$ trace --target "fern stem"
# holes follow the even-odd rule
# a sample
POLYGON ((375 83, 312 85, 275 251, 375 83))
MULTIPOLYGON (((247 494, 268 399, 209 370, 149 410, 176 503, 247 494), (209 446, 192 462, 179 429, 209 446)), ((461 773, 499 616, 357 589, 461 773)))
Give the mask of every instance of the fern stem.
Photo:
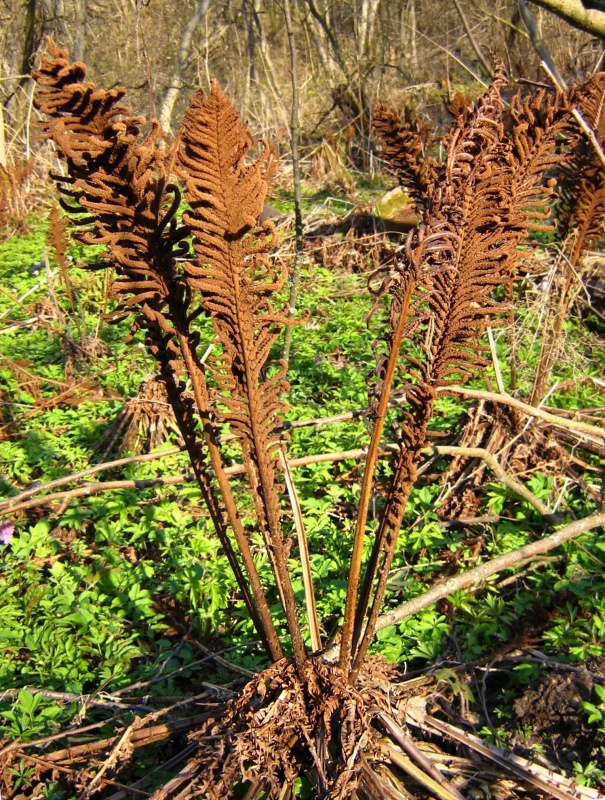
POLYGON ((322 648, 315 598, 309 555, 308 542, 300 505, 291 469, 287 457, 286 447, 282 444, 280 451, 280 458, 290 502, 299 545, 301 566, 312 651, 317 652, 322 648))
POLYGON ((409 279, 407 285, 400 315, 394 335, 377 411, 363 479, 349 574, 341 645, 340 664, 341 668, 348 672, 350 664, 356 614, 357 595, 361 570, 365 531, 373 483, 374 472, 379 452, 379 448, 389 401, 391 387, 394 376, 399 350, 405 329, 412 292, 415 284, 413 280, 409 279))
MULTIPOLYGON (((225 473, 219 449, 214 440, 214 430, 210 420, 200 378, 201 369, 196 362, 187 336, 179 332, 179 342, 184 361, 191 378, 194 394, 202 422, 211 461, 246 572, 250 582, 254 603, 247 603, 250 612, 259 634, 263 639, 271 658, 275 661, 283 657, 283 653, 260 580, 235 502, 229 480, 225 473)), ((246 597, 247 589, 245 582, 240 588, 246 597)))

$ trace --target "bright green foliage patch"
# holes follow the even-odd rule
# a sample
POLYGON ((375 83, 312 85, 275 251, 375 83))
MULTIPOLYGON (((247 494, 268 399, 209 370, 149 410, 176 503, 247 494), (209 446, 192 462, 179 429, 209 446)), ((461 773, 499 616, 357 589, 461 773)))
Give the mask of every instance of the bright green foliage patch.
MULTIPOLYGON (((22 688, 36 687, 77 694, 98 690, 111 691, 188 664, 200 657, 194 641, 243 645, 257 638, 193 482, 171 486, 113 491, 31 509, 8 521, 16 528, 11 544, 0 546, 0 690, 21 689, 16 699, 0 701, 0 736, 32 738, 53 732, 79 711, 78 703, 57 703, 22 688)), ((78 299, 77 315, 71 314, 64 286, 55 278, 55 295, 64 317, 25 324, 3 335, 2 328, 25 321, 33 305, 49 296, 45 270, 41 267, 46 235, 43 228, 0 246, 0 282, 16 298, 40 284, 21 306, 0 295, 0 390, 6 403, 1 417, 8 433, 0 445, 0 491, 11 496, 37 481, 47 482, 97 463, 95 444, 153 367, 137 338, 125 345, 128 324, 99 326, 99 313, 106 307, 101 276, 75 268, 70 273, 78 299), (107 347, 98 356, 66 361, 65 331, 76 341, 98 334, 107 347), (80 386, 68 403, 52 403, 67 382, 67 366, 80 386), (35 376, 29 379, 14 364, 35 376)), ((561 557, 527 573, 523 581, 498 589, 499 575, 478 593, 458 592, 446 606, 431 607, 378 635, 374 651, 415 665, 471 659, 514 638, 539 607, 551 615, 536 646, 557 653, 557 658, 581 661, 586 654, 605 656, 605 582, 602 577, 604 549, 596 532, 561 547, 561 557)), ((315 268, 303 275, 300 306, 311 309, 310 322, 294 328, 287 420, 313 419, 367 406, 366 380, 374 365, 371 342, 381 321, 364 322, 372 301, 365 287, 367 276, 315 268)), ((444 469, 443 459, 418 484, 411 495, 389 585, 388 606, 416 596, 438 578, 531 542, 546 530, 535 510, 495 482, 487 487, 481 513, 498 515, 503 519, 480 530, 481 544, 465 530, 446 530, 436 513, 443 488, 434 474, 444 469)), ((337 630, 343 605, 363 461, 348 460, 307 465, 294 471, 310 544, 320 622, 326 639, 337 630)), ((369 442, 366 422, 361 420, 291 430, 288 447, 290 457, 355 449, 369 442)), ((600 374, 605 360, 603 342, 575 321, 568 324, 572 356, 562 363, 557 378, 600 374)), ((536 473, 523 477, 532 492, 551 506, 558 500, 566 518, 586 516, 596 503, 565 479, 536 473)), ((188 472, 187 458, 174 455, 95 475, 91 480, 140 480, 188 472)), ((529 387, 537 351, 536 316, 519 305, 519 354, 521 389, 529 387)), ((569 408, 604 406, 605 394, 598 384, 584 381, 551 396, 549 404, 569 408)), ((437 400, 433 430, 458 431, 466 402, 445 395, 437 400)), ((150 690, 164 695, 189 690, 209 667, 155 684, 150 690)), ((514 671, 495 714, 508 715, 512 696, 536 676, 514 671)), ((262 663, 259 647, 230 653, 231 660, 253 669, 262 663)), ((259 537, 252 548, 263 582, 270 583, 267 557, 259 537)), ((294 549, 291 564, 297 601, 303 599, 302 574, 294 549)), ((244 525, 254 524, 244 485, 233 483, 242 503, 244 525)), ((376 526, 382 499, 377 491, 370 510, 369 529, 376 526)), ((507 339, 499 334, 497 347, 506 382, 507 339)), ((603 697, 584 708, 596 725, 603 697)), ((378 469, 378 483, 391 471, 385 458, 378 469)), ((71 257, 91 259, 91 253, 73 248, 71 257)), ((272 593, 272 611, 281 614, 276 593, 272 593)), ((277 629, 286 633, 281 617, 277 629)))

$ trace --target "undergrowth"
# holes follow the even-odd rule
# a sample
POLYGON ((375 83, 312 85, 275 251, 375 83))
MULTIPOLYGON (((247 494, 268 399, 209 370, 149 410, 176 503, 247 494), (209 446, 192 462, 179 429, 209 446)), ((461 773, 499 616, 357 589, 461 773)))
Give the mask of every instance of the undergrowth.
MULTIPOLYGON (((199 512, 199 490, 192 483, 158 489, 116 491, 73 502, 62 510, 43 508, 10 521, 15 533, 2 550, 0 589, 0 692, 25 686, 78 694, 100 690, 108 692, 182 668, 201 657, 198 643, 240 648, 228 654, 233 663, 252 670, 266 663, 209 520, 199 512)), ((540 607, 546 622, 532 639, 534 646, 576 664, 589 655, 605 657, 605 584, 602 569, 605 547, 596 533, 564 546, 564 558, 546 563, 509 588, 457 593, 446 606, 426 610, 395 627, 379 631, 374 651, 417 668, 425 664, 465 662, 515 638, 540 607)), ((123 344, 126 326, 102 329, 101 336, 111 349, 107 355, 80 368, 108 397, 86 402, 86 388, 75 396, 75 405, 45 410, 39 403, 56 395, 56 387, 45 380, 64 381, 65 356, 57 332, 32 322, 3 336, 2 355, 38 377, 40 397, 30 395, 20 375, 3 365, 0 378, 12 421, 0 443, 3 495, 8 496, 33 484, 56 479, 95 462, 90 450, 128 396, 133 396, 150 366, 141 349, 123 344)), ((314 267, 303 278, 302 305, 312 310, 312 324, 295 329, 287 420, 313 419, 365 407, 365 377, 373 360, 367 336, 359 322, 369 310, 369 299, 356 292, 364 276, 314 267)), ((481 547, 465 531, 445 530, 436 516, 440 485, 434 481, 413 489, 389 584, 388 602, 395 603, 416 595, 456 563, 460 568, 524 545, 540 527, 539 516, 498 484, 491 484, 482 512, 503 517, 480 531, 481 547)), ((354 511, 359 494, 360 463, 353 461, 310 464, 297 470, 296 479, 307 526, 319 616, 328 637, 337 630, 344 600, 354 511)), ((0 269, 6 289, 18 297, 40 284, 26 301, 30 304, 48 295, 44 272, 45 226, 40 224, 31 234, 0 244, 0 269)), ((78 703, 59 702, 23 691, 16 700, 2 700, 3 735, 27 740, 52 733, 81 712, 78 703)), ((290 431, 290 456, 354 449, 367 440, 364 422, 327 425, 290 431)), ((605 355, 601 341, 573 319, 567 327, 568 347, 576 363, 561 365, 556 380, 601 373, 605 355)), ((172 456, 111 471, 111 479, 143 479, 187 471, 184 455, 172 456)), ((605 394, 596 383, 585 382, 552 396, 550 404, 570 409, 605 405, 605 394)), ((89 327, 99 313, 101 282, 96 274, 77 269, 71 274, 89 327)), ((185 692, 201 677, 222 679, 207 664, 156 683, 149 690, 161 695, 185 692)), ((447 431, 457 424, 465 403, 445 397, 437 402, 436 426, 447 431)), ((562 483, 538 472, 528 480, 533 492, 547 503, 558 496, 562 483)), ((567 486, 564 501, 579 517, 587 513, 585 497, 576 489, 567 486)), ((532 306, 517 305, 518 331, 531 341, 532 306)), ((3 295, 0 310, 12 324, 28 316, 3 295)), ((538 352, 530 347, 519 353, 529 383, 538 352)), ((291 561, 295 591, 303 599, 299 562, 291 561)), ((268 579, 268 565, 259 542, 256 555, 261 572, 268 579)), ((533 679, 514 672, 510 683, 519 690, 533 679)), ((508 363, 505 336, 497 342, 502 364, 508 363)), ((91 255, 72 245, 74 261, 91 255)), ((68 305, 63 287, 56 291, 63 310, 68 305)), ((271 611, 279 616, 279 605, 274 597, 271 611)), ((390 468, 384 462, 379 471, 386 477, 390 468)))
MULTIPOLYGON (((378 104, 373 122, 390 168, 412 200, 416 226, 404 242, 363 234, 368 201, 384 187, 341 170, 339 185, 310 184, 304 194, 318 211, 307 241, 298 319, 288 305, 287 239, 280 251, 274 222, 260 220, 272 166, 265 154, 247 163, 252 137, 218 84, 194 96, 174 146, 166 150, 155 122, 143 138, 140 119, 118 105, 123 89, 104 91, 85 81, 85 69, 52 44, 35 77, 42 129, 61 154, 67 172, 55 176, 78 246, 69 243, 58 211, 0 249, 1 391, 0 450, 4 502, 0 538, 0 736, 29 745, 65 727, 94 720, 101 736, 127 721, 123 735, 101 739, 90 751, 114 748, 95 776, 77 772, 87 798, 114 776, 146 779, 141 759, 129 767, 137 730, 167 716, 161 738, 189 727, 193 760, 177 776, 195 796, 273 798, 316 792, 319 798, 373 797, 381 782, 377 751, 400 767, 401 724, 470 740, 445 705, 460 704, 462 725, 476 716, 486 741, 540 759, 548 750, 578 783, 600 782, 605 632, 603 548, 594 529, 603 522, 602 437, 605 350, 598 332, 573 315, 580 258, 598 241, 605 202, 605 162, 573 121, 582 111, 603 140, 604 74, 565 94, 544 89, 502 100, 508 77, 496 61, 494 82, 476 102, 454 97, 440 162, 433 128, 378 104), (437 691, 413 696, 425 710, 390 709, 396 675, 415 671, 437 691), (550 218, 556 168, 561 175, 557 209, 561 231, 580 230, 557 246, 550 218), (537 229, 546 267, 540 275, 540 254, 519 260, 530 231, 537 229), (171 717, 173 710, 198 701, 207 711, 186 721, 171 717), (283 330, 293 327, 292 357, 281 361, 283 330), (579 717, 576 740, 560 727, 579 717), (494 560, 505 553, 508 565, 495 574, 494 560), (241 689, 232 673, 252 679, 241 689)), ((4 747, 9 790, 23 788, 53 767, 9 744, 4 747)), ((85 746, 47 755, 69 769, 89 754, 85 746)), ((520 777, 544 792, 550 781, 533 762, 520 777)), ((444 797, 462 797, 446 780, 444 797)))

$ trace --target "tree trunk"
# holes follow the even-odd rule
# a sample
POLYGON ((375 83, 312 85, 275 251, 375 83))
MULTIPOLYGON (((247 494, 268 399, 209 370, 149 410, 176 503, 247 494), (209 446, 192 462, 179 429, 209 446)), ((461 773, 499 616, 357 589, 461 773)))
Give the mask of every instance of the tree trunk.
POLYGON ((210 4, 210 0, 199 0, 197 7, 186 26, 182 36, 177 57, 177 61, 168 87, 165 92, 160 112, 160 123, 163 131, 170 131, 173 111, 180 92, 184 86, 183 75, 189 59, 193 37, 199 24, 206 14, 210 4))
POLYGON ((87 20, 88 4, 87 0, 75 0, 74 11, 74 26, 72 50, 71 54, 74 61, 83 61, 85 56, 86 43, 87 37, 87 20))
MULTIPOLYGON (((290 129, 291 133, 291 144, 293 171, 296 246, 293 273, 291 277, 289 297, 289 315, 295 314, 303 255, 303 227, 301 193, 301 174, 299 152, 299 97, 297 53, 290 4, 289 0, 284 0, 284 13, 290 53, 290 66, 292 90, 292 108, 290 129)), ((283 359, 288 364, 290 356, 292 337, 292 326, 286 326, 283 359)))

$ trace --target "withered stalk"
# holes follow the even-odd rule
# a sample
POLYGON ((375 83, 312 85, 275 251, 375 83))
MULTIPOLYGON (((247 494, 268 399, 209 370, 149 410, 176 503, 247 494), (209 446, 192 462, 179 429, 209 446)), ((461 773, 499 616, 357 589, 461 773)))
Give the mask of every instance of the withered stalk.
MULTIPOLYGON (((350 666, 354 622, 356 617, 357 601, 357 594, 362 563, 364 537, 375 471, 386 415, 389 405, 390 393, 403 336, 406 326, 410 302, 414 288, 414 280, 410 278, 407 285, 401 310, 392 343, 380 398, 377 409, 364 472, 349 572, 341 645, 340 665, 343 670, 348 671, 350 666)), ((365 615, 364 603, 368 601, 365 595, 359 606, 365 615)))

